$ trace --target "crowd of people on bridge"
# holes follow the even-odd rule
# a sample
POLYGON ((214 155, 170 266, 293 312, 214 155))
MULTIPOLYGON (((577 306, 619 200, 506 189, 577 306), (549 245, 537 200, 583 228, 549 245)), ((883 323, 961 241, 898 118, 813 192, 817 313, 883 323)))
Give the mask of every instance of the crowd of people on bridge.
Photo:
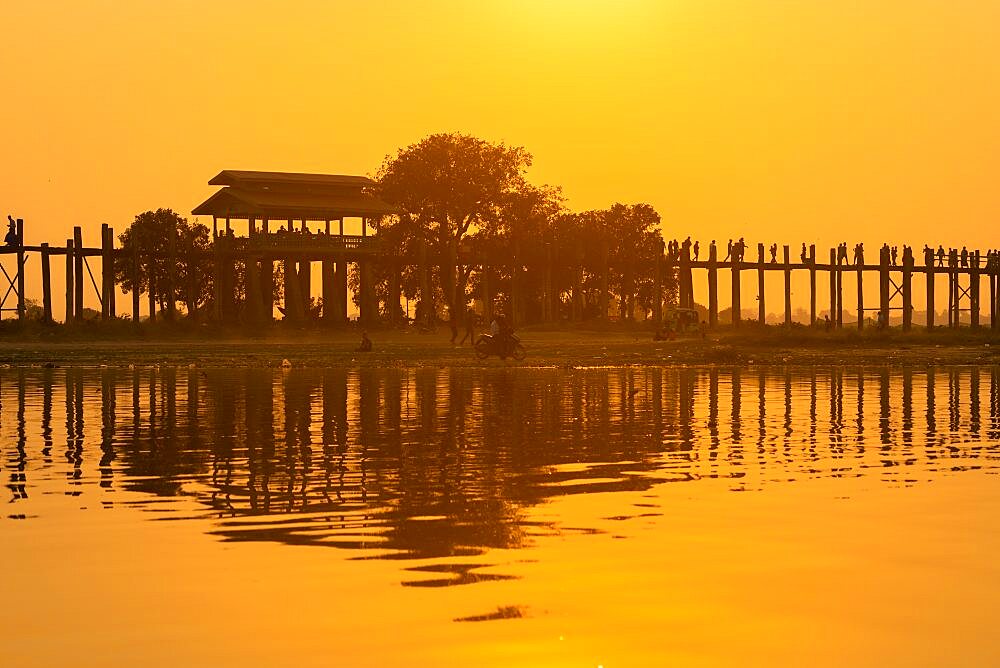
MULTIPOLYGON (((924 246, 926 264, 940 267, 963 268, 979 268, 994 269, 1000 267, 1000 249, 983 251, 971 250, 964 246, 960 249, 952 248, 946 251, 942 245, 935 250, 928 246, 924 246)), ((678 261, 682 256, 698 262, 700 253, 699 242, 687 237, 684 241, 671 240, 666 243, 666 258, 671 261, 678 261)), ((847 242, 837 244, 835 255, 836 264, 846 264, 860 266, 865 265, 865 251, 863 243, 856 243, 850 251, 847 242)), ((747 243, 741 236, 738 240, 728 239, 727 253, 721 262, 744 263, 747 243)), ((906 245, 900 246, 883 244, 882 251, 886 253, 890 266, 898 266, 905 261, 908 252, 912 258, 912 248, 906 245)), ((778 243, 772 243, 767 247, 770 263, 778 264, 778 243)), ((811 261, 811 253, 806 243, 802 243, 799 259, 804 265, 811 261)), ((716 240, 710 242, 710 258, 715 254, 716 240)))

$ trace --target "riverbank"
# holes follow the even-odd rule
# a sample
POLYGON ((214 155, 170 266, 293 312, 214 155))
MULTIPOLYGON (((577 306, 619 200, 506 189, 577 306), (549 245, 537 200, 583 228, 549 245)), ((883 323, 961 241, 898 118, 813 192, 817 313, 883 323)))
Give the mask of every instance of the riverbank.
POLYGON ((729 365, 739 364, 790 365, 836 364, 865 365, 1000 364, 1000 336, 986 330, 969 330, 903 333, 897 330, 861 332, 854 330, 827 333, 801 328, 725 330, 704 340, 696 338, 654 343, 646 330, 607 329, 603 330, 558 330, 526 329, 518 333, 529 353, 525 361, 478 360, 469 346, 451 346, 446 328, 430 334, 393 330, 371 332, 374 345, 372 353, 355 353, 360 338, 357 330, 289 332, 280 330, 259 338, 241 337, 232 332, 215 332, 171 338, 93 340, 81 335, 0 340, 0 363, 13 366, 69 365, 90 366, 169 365, 219 367, 275 367, 287 359, 295 366, 409 367, 416 366, 480 367, 485 366, 584 366, 729 365))

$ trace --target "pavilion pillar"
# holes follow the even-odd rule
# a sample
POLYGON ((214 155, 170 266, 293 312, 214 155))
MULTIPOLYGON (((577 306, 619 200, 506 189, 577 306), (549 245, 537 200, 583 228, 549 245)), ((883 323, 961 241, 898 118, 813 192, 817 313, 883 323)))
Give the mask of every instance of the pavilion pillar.
POLYGON ((23 219, 18 218, 16 221, 17 250, 16 254, 17 270, 17 312, 18 320, 22 322, 26 319, 25 270, 25 264, 26 258, 24 248, 24 236, 23 219))
MULTIPOLYGON (((335 281, 336 265, 334 261, 330 260, 323 260, 321 264, 321 285, 323 306, 322 313, 322 320, 325 325, 332 325, 336 320, 336 304, 335 281)), ((329 229, 329 221, 327 221, 327 226, 329 229)))
POLYGON ((341 260, 336 263, 335 277, 334 282, 334 292, 335 298, 334 305, 335 321, 342 323, 346 323, 348 319, 348 265, 346 260, 341 260))
POLYGON ((376 311, 373 296, 373 292, 371 262, 367 260, 361 260, 358 262, 359 292, 359 321, 366 326, 370 325, 376 321, 376 311))
POLYGON ((296 262, 287 256, 283 261, 284 299, 285 319, 292 324, 300 324, 305 320, 304 305, 301 290, 301 284, 296 267, 296 262))
POLYGON ((300 260, 298 264, 298 276, 300 287, 300 292, 304 309, 307 316, 310 308, 312 293, 311 266, 311 261, 307 259, 305 260, 300 260))
MULTIPOLYGON (((273 320, 274 294, 275 283, 274 280, 274 261, 272 257, 266 256, 261 259, 260 266, 261 286, 262 290, 261 301, 263 320, 265 324, 270 324, 273 320)), ((266 232, 267 218, 263 222, 265 232, 266 232)))
POLYGON ((253 326, 257 326, 261 324, 263 311, 263 304, 262 289, 260 271, 257 260, 248 254, 243 257, 245 272, 247 305, 246 306, 246 321, 253 326))

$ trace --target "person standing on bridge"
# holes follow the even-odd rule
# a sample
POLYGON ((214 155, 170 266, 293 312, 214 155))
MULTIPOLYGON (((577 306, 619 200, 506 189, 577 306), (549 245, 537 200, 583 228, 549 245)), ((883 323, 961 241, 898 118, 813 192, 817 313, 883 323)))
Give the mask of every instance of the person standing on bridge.
POLYGON ((727 254, 723 262, 727 262, 732 258, 733 254, 734 246, 732 238, 728 239, 727 254))
POLYGON ((897 266, 898 252, 898 246, 892 246, 890 251, 891 263, 892 266, 897 266))
POLYGON ((969 253, 966 247, 964 245, 961 250, 961 255, 960 253, 961 261, 961 267, 966 268, 969 266, 969 253))
POLYGON ((693 260, 698 262, 700 250, 699 242, 695 241, 692 246, 693 260))
POLYGON ((944 265, 945 252, 943 248, 943 245, 939 245, 939 247, 937 250, 937 265, 943 267, 944 265))
POLYGON ((800 258, 802 263, 806 263, 808 258, 806 245, 803 241, 801 248, 800 258))

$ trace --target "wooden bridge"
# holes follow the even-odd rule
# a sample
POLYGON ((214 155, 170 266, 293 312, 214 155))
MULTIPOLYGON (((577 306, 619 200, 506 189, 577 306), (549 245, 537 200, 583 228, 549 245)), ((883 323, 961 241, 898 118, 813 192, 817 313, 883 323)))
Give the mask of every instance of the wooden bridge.
MULTIPOLYGON (((372 181, 355 176, 223 171, 208 183, 223 187, 192 213, 213 216, 213 244, 207 254, 213 272, 215 321, 232 324, 263 325, 273 320, 276 262, 282 262, 285 318, 293 322, 305 322, 312 290, 312 262, 321 262, 322 322, 334 324, 348 321, 348 264, 357 264, 360 320, 369 324, 378 321, 382 312, 391 324, 399 317, 399 308, 383 308, 401 302, 401 271, 407 267, 417 268, 422 294, 432 304, 430 265, 425 246, 416 257, 404 256, 367 233, 371 218, 392 213, 392 207, 366 192, 372 181), (375 262, 389 268, 381 304, 375 294, 372 267, 375 262), (361 218, 361 235, 345 235, 344 218, 361 218), (237 268, 245 274, 245 295, 241 304, 236 297, 237 268), (233 222, 246 220, 246 236, 235 236, 233 222), (323 229, 310 230, 309 223, 323 224, 323 229)), ((809 323, 817 324, 821 305, 828 308, 831 328, 845 326, 844 274, 856 278, 856 302, 850 305, 859 328, 865 326, 869 312, 881 328, 889 326, 891 313, 898 312, 904 331, 913 328, 913 275, 923 274, 927 327, 958 327, 964 319, 973 327, 981 327, 984 276, 987 282, 986 312, 991 328, 1000 329, 1000 261, 995 250, 984 256, 978 251, 962 256, 953 250, 944 258, 925 247, 919 264, 911 247, 903 246, 900 262, 886 244, 879 251, 877 264, 866 262, 860 249, 852 264, 844 247, 830 249, 828 262, 818 262, 816 246, 804 247, 797 262, 792 262, 788 245, 766 260, 764 244, 757 245, 757 257, 747 261, 741 248, 736 258, 720 260, 713 242, 704 261, 691 256, 692 245, 685 243, 660 252, 654 261, 630 263, 627 271, 653 279, 652 318, 660 323, 665 315, 664 287, 668 280, 676 282, 679 307, 694 308, 696 281, 708 310, 708 326, 720 326, 719 273, 728 273, 731 284, 731 325, 740 327, 744 271, 757 275, 758 322, 766 322, 765 273, 776 272, 784 277, 784 323, 792 324, 792 275, 797 272, 809 275, 809 323), (935 321, 935 290, 939 279, 947 284, 947 323, 935 321), (865 280, 877 281, 879 298, 875 304, 865 304, 865 280)), ((114 229, 103 224, 100 246, 85 246, 80 226, 63 245, 25 246, 22 220, 15 226, 18 243, 0 248, 0 259, 15 256, 13 272, 0 263, 7 284, 0 311, 15 311, 20 319, 26 318, 25 282, 29 259, 38 255, 37 270, 41 278, 43 321, 52 323, 52 256, 65 258, 66 323, 83 320, 85 288, 89 282, 100 304, 101 319, 110 320, 122 316, 117 307, 114 272, 109 269, 125 261, 137 286, 142 263, 165 259, 169 272, 164 286, 150 286, 146 292, 151 320, 157 317, 157 305, 167 303, 163 317, 174 318, 178 291, 175 248, 155 254, 135 247, 128 258, 115 244, 114 229), (97 273, 88 260, 101 258, 97 273), (6 306, 13 292, 16 307, 6 306)), ((606 248, 581 250, 565 258, 546 251, 534 267, 515 256, 482 257, 461 248, 458 261, 481 272, 481 302, 489 319, 496 294, 491 276, 501 270, 510 276, 511 315, 520 318, 525 270, 536 272, 543 290, 540 320, 557 320, 556 304, 567 303, 571 320, 583 320, 583 271, 597 278, 597 314, 609 314, 611 265, 606 248), (554 270, 569 271, 573 278, 569 290, 555 292, 552 277, 554 270)), ((133 289, 129 317, 138 324, 142 295, 133 289)))

